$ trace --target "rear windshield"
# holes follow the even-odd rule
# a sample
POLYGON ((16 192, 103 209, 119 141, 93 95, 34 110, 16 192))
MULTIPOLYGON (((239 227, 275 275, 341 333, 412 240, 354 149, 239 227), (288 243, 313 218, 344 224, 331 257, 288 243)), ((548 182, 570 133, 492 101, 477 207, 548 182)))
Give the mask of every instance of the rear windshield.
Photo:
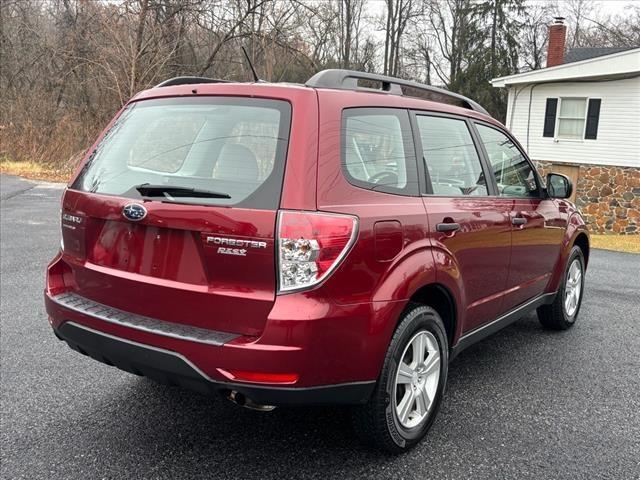
POLYGON ((197 97, 148 100, 132 103, 119 117, 93 152, 71 188, 83 191, 141 199, 211 205, 230 205, 261 209, 277 209, 279 204, 290 125, 291 107, 286 101, 225 97, 197 97))

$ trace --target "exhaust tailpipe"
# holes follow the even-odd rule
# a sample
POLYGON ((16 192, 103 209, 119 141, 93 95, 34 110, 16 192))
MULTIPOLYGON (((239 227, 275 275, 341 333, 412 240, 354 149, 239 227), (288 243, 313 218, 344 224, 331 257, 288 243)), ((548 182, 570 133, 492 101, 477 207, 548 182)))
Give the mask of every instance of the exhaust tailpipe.
POLYGON ((245 408, 252 410, 264 412, 269 412, 274 410, 277 406, 269 405, 265 405, 256 403, 252 400, 241 393, 233 390, 227 394, 227 399, 236 404, 245 408))

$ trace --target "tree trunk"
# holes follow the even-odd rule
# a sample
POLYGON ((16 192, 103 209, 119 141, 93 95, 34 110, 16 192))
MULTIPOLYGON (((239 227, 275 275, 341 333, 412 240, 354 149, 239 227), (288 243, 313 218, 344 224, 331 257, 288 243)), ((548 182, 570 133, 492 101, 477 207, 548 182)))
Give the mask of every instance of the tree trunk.
POLYGON ((387 13, 385 35, 384 59, 383 74, 387 75, 389 72, 389 55, 391 36, 391 21, 393 13, 393 0, 387 0, 387 13))
POLYGON ((146 20, 149 8, 149 0, 140 0, 140 8, 141 8, 139 16, 135 39, 134 50, 132 53, 131 69, 130 76, 129 95, 132 96, 137 91, 138 73, 139 62, 142 52, 141 52, 144 35, 146 20))
POLYGON ((345 28, 344 45, 344 49, 343 64, 344 68, 350 68, 350 54, 351 46, 352 24, 352 9, 353 7, 352 0, 345 0, 345 28))
POLYGON ((491 63, 490 68, 492 78, 496 78, 496 46, 497 24, 498 8, 500 8, 499 4, 500 0, 494 0, 492 6, 493 6, 492 25, 491 33, 490 60, 491 63))

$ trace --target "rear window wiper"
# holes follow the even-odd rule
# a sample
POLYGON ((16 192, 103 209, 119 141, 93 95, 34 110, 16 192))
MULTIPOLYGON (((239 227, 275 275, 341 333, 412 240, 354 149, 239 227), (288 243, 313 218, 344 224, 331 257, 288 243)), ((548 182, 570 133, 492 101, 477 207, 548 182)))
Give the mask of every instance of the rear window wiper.
POLYGON ((147 183, 133 187, 142 195, 148 197, 159 197, 164 196, 169 198, 173 197, 200 198, 212 198, 229 199, 232 197, 229 194, 220 192, 190 187, 186 187, 166 185, 154 185, 147 183))

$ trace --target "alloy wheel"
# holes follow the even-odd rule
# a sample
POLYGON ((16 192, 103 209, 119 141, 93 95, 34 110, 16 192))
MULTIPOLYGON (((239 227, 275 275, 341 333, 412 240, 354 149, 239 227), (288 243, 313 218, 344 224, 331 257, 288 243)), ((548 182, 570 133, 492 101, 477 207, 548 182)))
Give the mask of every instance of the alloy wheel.
POLYGON ((401 425, 406 428, 413 428, 421 424, 430 411, 435 399, 440 377, 440 367, 441 357, 439 345, 435 336, 430 332, 423 330, 414 335, 405 348, 401 357, 397 370, 394 388, 394 404, 397 417, 401 425))
POLYGON ((570 317, 575 314, 579 306, 582 287, 582 267, 579 259, 575 258, 572 262, 569 268, 566 279, 565 284, 564 307, 566 315, 570 317))

